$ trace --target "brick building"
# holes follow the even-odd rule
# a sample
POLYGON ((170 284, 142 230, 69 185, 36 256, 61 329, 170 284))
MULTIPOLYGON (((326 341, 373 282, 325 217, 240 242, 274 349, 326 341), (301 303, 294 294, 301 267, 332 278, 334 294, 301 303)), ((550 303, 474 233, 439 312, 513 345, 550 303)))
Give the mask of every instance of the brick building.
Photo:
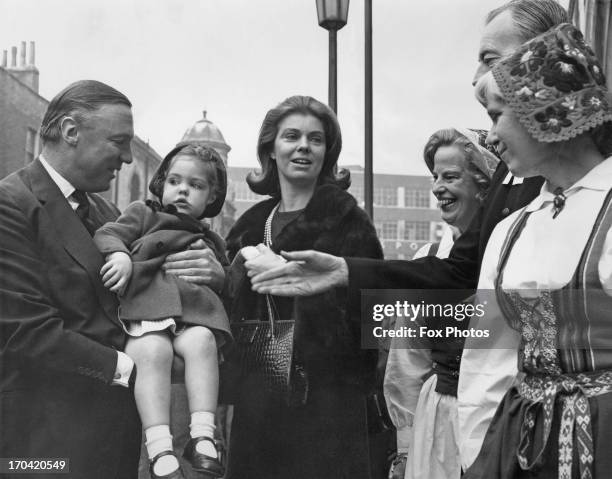
MULTIPOLYGON (((431 176, 395 175, 374 173, 374 223, 384 249, 385 257, 391 259, 410 259, 419 248, 426 243, 438 240, 441 233, 441 218, 431 191, 431 176)), ((241 167, 230 167, 227 172, 232 184, 233 202, 236 218, 254 204, 265 198, 252 192, 244 179, 253 168, 241 167)), ((348 191, 357 199, 360 206, 364 207, 363 183, 363 168, 358 166, 346 166, 351 172, 351 186, 348 191)))
MULTIPOLYGON (((419 248, 429 242, 440 239, 442 224, 439 211, 436 207, 436 201, 431 192, 432 181, 430 176, 406 175, 399 175, 374 173, 373 199, 374 223, 380 240, 383 245, 385 257, 389 259, 410 259, 419 248)), ((364 179, 363 168, 350 166, 352 183, 349 190, 356 198, 361 206, 364 207, 364 195, 363 191, 364 179)))
POLYGON ((0 69, 0 177, 3 177, 25 165, 38 155, 40 148, 38 133, 41 121, 49 102, 38 94, 38 79, 39 73, 34 64, 34 43, 30 43, 30 53, 27 65, 25 59, 26 51, 25 42, 21 42, 21 60, 17 64, 17 47, 11 48, 12 64, 8 66, 7 50, 3 51, 2 62, 0 69))
MULTIPOLYGON (((0 179, 24 166, 37 157, 41 149, 39 134, 40 125, 49 102, 38 93, 39 72, 35 65, 35 42, 30 42, 28 52, 26 48, 26 42, 22 42, 17 62, 17 47, 12 47, 10 66, 8 59, 8 52, 4 50, 0 67, 0 179), (26 63, 26 53, 29 59, 26 63)), ((133 164, 125 165, 111 184, 111 189, 102 194, 113 201, 120 209, 125 208, 132 200, 145 198, 150 177, 161 161, 161 157, 143 140, 135 136, 132 144, 133 164)))

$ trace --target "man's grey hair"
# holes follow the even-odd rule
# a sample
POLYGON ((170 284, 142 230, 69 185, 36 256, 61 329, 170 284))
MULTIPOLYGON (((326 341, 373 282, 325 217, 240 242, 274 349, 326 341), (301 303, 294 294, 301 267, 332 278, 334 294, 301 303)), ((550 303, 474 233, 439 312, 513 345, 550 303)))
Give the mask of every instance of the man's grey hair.
POLYGON ((489 12, 486 18, 485 24, 487 24, 500 14, 506 10, 510 11, 515 24, 521 35, 523 41, 527 41, 547 31, 551 28, 559 24, 569 22, 569 17, 567 11, 555 0, 512 0, 499 7, 489 12))
POLYGON ((78 121, 83 121, 86 113, 94 111, 106 104, 122 104, 128 107, 132 106, 128 98, 123 94, 111 86, 95 80, 81 80, 71 84, 55 96, 50 102, 41 124, 40 135, 43 144, 50 143, 57 143, 61 136, 61 120, 67 116, 72 116, 78 121))

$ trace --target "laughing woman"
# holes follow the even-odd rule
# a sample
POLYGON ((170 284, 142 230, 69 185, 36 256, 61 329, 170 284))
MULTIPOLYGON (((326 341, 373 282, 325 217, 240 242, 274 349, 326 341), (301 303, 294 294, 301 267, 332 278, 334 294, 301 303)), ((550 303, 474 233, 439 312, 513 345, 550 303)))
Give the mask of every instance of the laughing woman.
MULTIPOLYGON (((461 472, 457 435, 457 417, 456 394, 462 340, 413 340, 406 338, 394 338, 391 342, 384 383, 385 396, 390 415, 397 430, 397 446, 400 460, 406 463, 405 479, 425 478, 434 479, 459 478, 461 472)), ((417 252, 414 258, 430 255, 442 258, 448 257, 455 239, 465 231, 487 193, 491 175, 498 161, 496 157, 479 144, 479 136, 472 130, 444 129, 436 132, 429 139, 424 148, 425 162, 433 177, 432 193, 437 197, 442 219, 448 226, 440 242, 426 245, 417 252)), ((399 318, 396 327, 409 326, 410 320, 399 318)))
POLYGON ((539 478, 608 477, 612 468, 612 328, 611 316, 612 304, 612 159, 610 155, 612 104, 599 63, 577 28, 565 23, 523 45, 516 53, 498 63, 477 85, 477 94, 493 122, 487 141, 495 145, 512 173, 523 178, 541 174, 546 180, 537 199, 499 224, 488 242, 480 277, 479 290, 495 289, 492 304, 487 307, 489 325, 506 324, 505 338, 495 338, 499 347, 515 346, 514 352, 492 367, 493 350, 472 348, 464 350, 459 388, 460 417, 466 441, 462 445, 466 465, 478 456, 463 478, 539 478), (509 388, 516 373, 517 353, 519 374, 509 388))
MULTIPOLYGON (((307 381, 301 405, 290 407, 246 379, 240 385, 230 440, 228 479, 308 479, 369 478, 368 441, 366 419, 365 394, 375 369, 376 357, 360 347, 360 320, 349 316, 345 308, 345 289, 336 290, 306 298, 271 298, 281 320, 296 318, 294 356, 307 381)), ((262 244, 265 229, 275 252, 308 249, 343 255, 381 258, 382 250, 373 225, 352 196, 345 191, 349 185, 349 172, 333 173, 341 148, 341 133, 335 114, 326 106, 311 97, 293 96, 268 112, 261 127, 257 151, 262 170, 260 174, 250 174, 246 181, 255 193, 273 197, 257 204, 243 214, 229 234, 227 241, 230 258, 236 256, 242 247, 262 244)), ((231 322, 242 318, 265 317, 267 309, 265 296, 252 292, 249 278, 243 275, 233 302, 230 315, 231 322)))

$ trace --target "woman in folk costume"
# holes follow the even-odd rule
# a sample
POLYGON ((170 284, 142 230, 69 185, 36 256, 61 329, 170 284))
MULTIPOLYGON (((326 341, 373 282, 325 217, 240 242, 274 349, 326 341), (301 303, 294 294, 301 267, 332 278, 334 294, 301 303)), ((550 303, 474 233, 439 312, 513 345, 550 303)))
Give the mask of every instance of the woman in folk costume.
POLYGON ((610 311, 612 307, 612 159, 610 155, 612 104, 598 60, 575 26, 562 24, 523 45, 517 52, 499 62, 476 86, 477 95, 493 122, 487 141, 495 146, 512 173, 523 178, 541 174, 546 180, 538 198, 497 225, 488 243, 480 275, 478 302, 487 302, 487 314, 476 326, 491 333, 487 340, 467 339, 462 359, 458 392, 463 464, 470 467, 463 478, 536 478, 608 477, 612 466, 612 327, 610 311))
MULTIPOLYGON (((456 391, 460 357, 463 340, 445 341, 433 339, 413 339, 395 337, 391 342, 384 383, 385 396, 390 415, 397 429, 398 460, 394 462, 394 477, 440 479, 459 477, 461 472, 457 436, 457 420, 456 391), (401 463, 405 463, 405 475, 401 474, 401 463)), ((451 128, 437 131, 428 140, 424 149, 425 162, 433 177, 432 191, 438 201, 442 218, 447 224, 440 242, 425 244, 412 259, 428 255, 447 258, 455 240, 467 229, 481 202, 485 200, 492 173, 499 160, 483 146, 485 135, 479 135, 477 131, 451 128)), ((410 320, 403 317, 396 319, 396 329, 410 324, 410 320)))

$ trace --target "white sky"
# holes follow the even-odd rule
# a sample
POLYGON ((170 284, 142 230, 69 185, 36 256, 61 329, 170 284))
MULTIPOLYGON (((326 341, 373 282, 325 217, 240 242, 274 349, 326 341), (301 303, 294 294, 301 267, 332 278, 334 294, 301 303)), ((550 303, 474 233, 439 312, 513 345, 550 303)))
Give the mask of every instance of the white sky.
MULTIPOLYGON (((40 94, 49 99, 74 80, 89 78, 107 82, 127 95, 134 105, 136 133, 164 156, 206 109, 232 149, 229 155, 229 165, 257 167, 255 152, 258 130, 267 110, 292 94, 307 94, 327 102, 328 33, 317 24, 315 0, 0 0, 0 50, 7 50, 23 41, 36 41, 36 64, 40 71, 40 94)), ((505 0, 373 0, 374 171, 403 174, 428 174, 422 159, 423 144, 434 130, 451 126, 486 128, 489 123, 484 111, 472 96, 471 80, 476 66, 477 48, 485 14, 505 0)), ((338 108, 344 143, 340 164, 364 164, 364 11, 363 0, 351 1, 347 26, 338 32, 338 108)))

